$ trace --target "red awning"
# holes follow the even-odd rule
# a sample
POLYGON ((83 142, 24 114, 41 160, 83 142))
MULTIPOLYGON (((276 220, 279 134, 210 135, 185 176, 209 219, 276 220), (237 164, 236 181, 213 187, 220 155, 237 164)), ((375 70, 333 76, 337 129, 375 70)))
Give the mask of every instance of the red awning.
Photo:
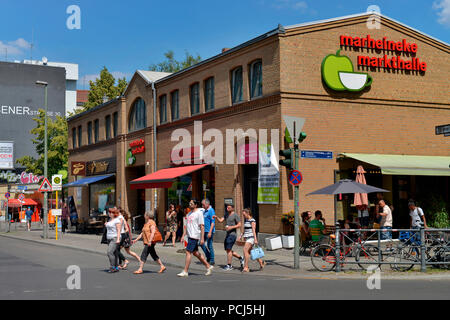
POLYGON ((190 166, 178 167, 163 169, 130 182, 131 189, 161 188, 170 188, 175 180, 179 177, 186 175, 201 169, 202 169, 210 164, 202 164, 200 165, 194 165, 190 166))
POLYGON ((31 199, 24 199, 24 201, 20 201, 19 199, 9 199, 8 202, 8 206, 11 207, 29 206, 37 206, 38 204, 38 203, 31 199))

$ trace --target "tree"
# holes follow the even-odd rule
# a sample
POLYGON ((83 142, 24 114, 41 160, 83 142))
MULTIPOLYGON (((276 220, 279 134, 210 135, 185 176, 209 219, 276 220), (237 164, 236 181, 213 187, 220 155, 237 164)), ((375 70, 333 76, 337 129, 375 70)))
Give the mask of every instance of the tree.
POLYGON ((174 51, 170 50, 163 54, 166 58, 166 61, 161 62, 157 64, 152 64, 149 68, 150 71, 154 71, 174 73, 187 68, 198 63, 202 60, 199 54, 195 57, 187 51, 185 53, 185 59, 181 61, 174 60, 174 51))
MULTIPOLYGON (((58 116, 54 119, 48 117, 47 121, 48 133, 48 139, 47 143, 48 149, 48 177, 58 173, 59 170, 68 170, 68 130, 67 121, 65 117, 58 116)), ((30 156, 25 156, 16 160, 16 162, 26 167, 26 170, 35 174, 36 175, 44 175, 44 156, 45 116, 45 112, 43 109, 39 109, 38 117, 33 119, 38 125, 30 131, 35 137, 32 141, 36 146, 36 151, 39 157, 36 159, 30 156)))
MULTIPOLYGON (((123 94, 127 86, 127 82, 125 78, 119 78, 116 86, 116 80, 105 66, 100 73, 100 78, 98 78, 94 81, 96 82, 90 81, 90 89, 88 97, 88 102, 86 102, 81 110, 81 112, 86 111, 96 106, 104 103, 103 99, 105 95, 109 100, 115 99, 123 94)), ((80 112, 78 109, 75 114, 80 112)))

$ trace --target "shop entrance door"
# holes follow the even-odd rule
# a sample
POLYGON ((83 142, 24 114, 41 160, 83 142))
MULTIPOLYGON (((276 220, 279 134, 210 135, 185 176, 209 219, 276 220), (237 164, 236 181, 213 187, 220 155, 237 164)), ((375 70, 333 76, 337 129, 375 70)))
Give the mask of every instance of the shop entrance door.
POLYGON ((254 219, 256 220, 256 232, 259 233, 259 207, 257 202, 258 188, 258 165, 243 165, 243 198, 244 208, 250 208, 254 219))

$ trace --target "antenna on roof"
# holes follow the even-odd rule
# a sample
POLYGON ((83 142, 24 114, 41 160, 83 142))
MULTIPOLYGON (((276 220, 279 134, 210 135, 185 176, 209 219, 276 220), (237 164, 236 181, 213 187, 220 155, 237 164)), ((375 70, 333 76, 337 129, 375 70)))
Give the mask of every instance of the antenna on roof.
POLYGON ((30 46, 30 56, 31 64, 33 64, 32 53, 33 48, 34 44, 34 28, 32 28, 32 40, 30 46))

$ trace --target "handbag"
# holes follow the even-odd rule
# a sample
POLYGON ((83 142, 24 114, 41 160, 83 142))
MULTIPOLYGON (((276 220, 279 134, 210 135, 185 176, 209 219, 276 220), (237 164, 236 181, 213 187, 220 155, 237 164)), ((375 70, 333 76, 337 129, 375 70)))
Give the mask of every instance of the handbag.
POLYGON ((263 258, 265 254, 262 248, 258 246, 255 246, 255 248, 251 250, 250 254, 251 256, 251 260, 255 260, 263 258))
POLYGON ((158 242, 162 242, 162 236, 157 227, 155 225, 155 234, 152 242, 153 244, 158 242))
POLYGON ((103 232, 102 238, 101 240, 101 244, 108 244, 107 235, 107 231, 106 227, 104 227, 103 232))

